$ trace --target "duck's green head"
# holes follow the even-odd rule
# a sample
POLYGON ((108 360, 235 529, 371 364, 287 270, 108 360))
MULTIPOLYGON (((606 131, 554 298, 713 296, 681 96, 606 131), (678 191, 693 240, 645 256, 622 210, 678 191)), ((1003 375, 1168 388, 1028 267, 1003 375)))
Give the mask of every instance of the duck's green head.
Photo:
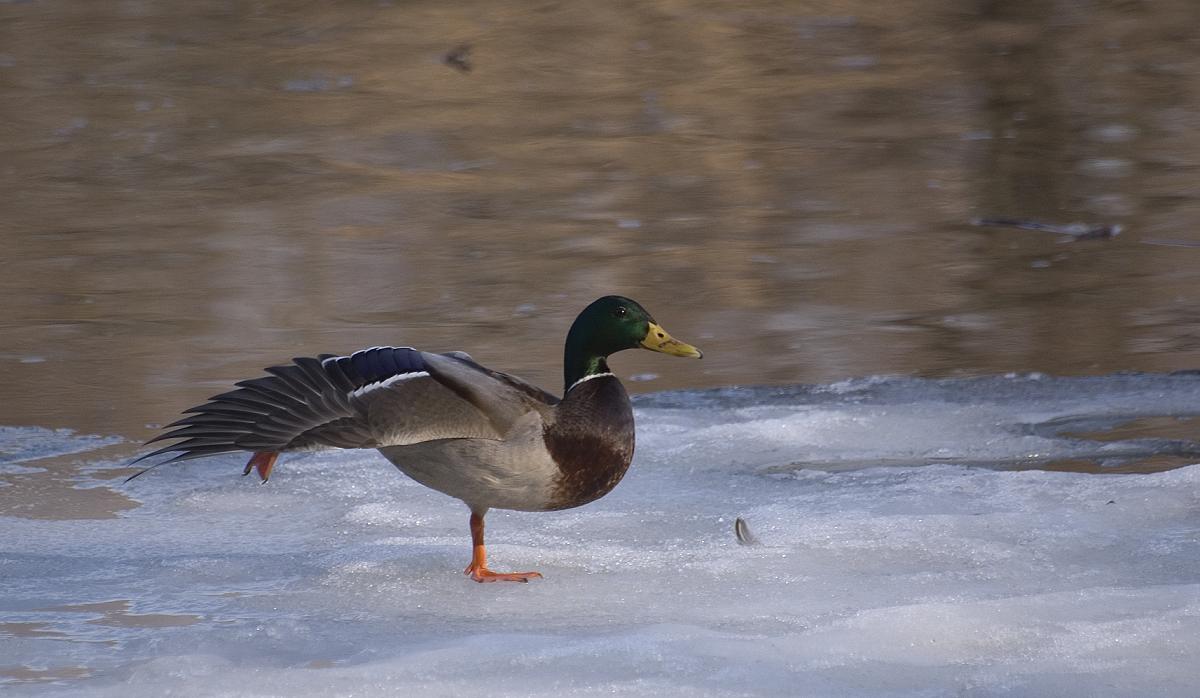
POLYGON ((608 372, 605 357, 618 351, 640 347, 676 356, 702 358, 702 353, 697 348, 674 339, 659 325, 641 305, 631 299, 619 296, 605 296, 593 302, 582 311, 572 325, 566 341, 564 367, 566 387, 568 389, 585 376, 608 372))

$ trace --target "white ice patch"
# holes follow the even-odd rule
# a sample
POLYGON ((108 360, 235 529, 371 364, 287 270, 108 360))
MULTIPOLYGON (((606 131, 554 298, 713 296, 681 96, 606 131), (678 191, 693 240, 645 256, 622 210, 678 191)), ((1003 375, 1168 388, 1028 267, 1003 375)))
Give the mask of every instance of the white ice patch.
POLYGON ((628 477, 612 494, 586 507, 555 513, 492 512, 487 519, 490 563, 497 570, 540 570, 546 577, 529 584, 475 585, 460 574, 470 555, 466 507, 409 481, 373 451, 323 452, 282 459, 266 487, 239 476, 241 460, 231 456, 164 467, 122 488, 144 504, 116 519, 93 521, 0 520, 0 681, 6 695, 151 696, 386 696, 423 693, 486 696, 633 695, 780 696, 1195 695, 1200 651, 1200 464, 1149 475, 1090 474, 1009 468, 1111 450, 1115 461, 1189 452, 1178 440, 1135 436, 1104 441, 1082 436, 1137 417, 1193 418, 1200 409, 1200 377, 1114 376, 1094 379, 878 380, 832 387, 747 389, 653 395, 638 400, 638 454, 628 477), (732 525, 740 515, 760 542, 739 546, 732 525), (79 605, 127 600, 123 613, 79 605), (1002 467, 964 467, 958 460, 1002 467))
POLYGON ((32 427, 18 427, 0 426, 0 473, 29 472, 30 468, 16 464, 44 458, 83 452, 120 442, 120 438, 89 435, 79 435, 68 429, 48 429, 32 427))

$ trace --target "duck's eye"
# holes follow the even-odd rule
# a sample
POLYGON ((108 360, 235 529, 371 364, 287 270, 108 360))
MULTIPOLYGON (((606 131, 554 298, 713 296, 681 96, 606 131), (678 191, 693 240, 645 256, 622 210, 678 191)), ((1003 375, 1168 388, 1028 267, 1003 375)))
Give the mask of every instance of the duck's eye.
POLYGON ((621 317, 626 315, 628 311, 625 306, 619 306, 615 309, 614 313, 617 317, 621 317))

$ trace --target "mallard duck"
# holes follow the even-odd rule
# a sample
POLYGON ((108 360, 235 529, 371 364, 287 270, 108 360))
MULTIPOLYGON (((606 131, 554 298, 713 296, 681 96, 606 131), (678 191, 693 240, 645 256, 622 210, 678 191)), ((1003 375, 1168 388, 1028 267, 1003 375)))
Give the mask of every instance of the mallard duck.
POLYGON ((609 354, 638 347, 675 356, 701 358, 701 351, 670 336, 637 301, 609 295, 591 303, 579 314, 567 334, 564 353, 564 397, 559 398, 519 378, 488 369, 463 352, 431 353, 410 348, 374 347, 349 354, 294 358, 291 363, 264 369, 269 375, 236 383, 237 389, 215 396, 206 403, 184 411, 187 416, 166 427, 170 430, 150 441, 177 440, 141 458, 171 453, 175 456, 133 475, 130 479, 166 463, 239 451, 252 452, 242 475, 255 471, 265 484, 281 452, 330 448, 373 448, 417 482, 463 501, 469 508, 473 553, 465 573, 478 582, 525 581, 542 576, 536 572, 499 573, 488 569, 484 537, 484 518, 489 510, 552 511, 580 506, 604 496, 620 481, 632 461, 635 437, 632 407, 625 389, 606 364, 609 354))

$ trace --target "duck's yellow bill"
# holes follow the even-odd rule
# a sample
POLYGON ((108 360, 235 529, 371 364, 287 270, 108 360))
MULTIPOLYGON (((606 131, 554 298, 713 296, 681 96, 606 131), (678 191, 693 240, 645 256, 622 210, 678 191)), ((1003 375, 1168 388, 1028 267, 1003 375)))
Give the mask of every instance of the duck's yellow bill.
POLYGON ((646 336, 641 343, 642 347, 654 351, 676 356, 692 358, 702 358, 702 352, 694 346, 681 342, 673 338, 660 326, 655 323, 651 322, 646 336))

